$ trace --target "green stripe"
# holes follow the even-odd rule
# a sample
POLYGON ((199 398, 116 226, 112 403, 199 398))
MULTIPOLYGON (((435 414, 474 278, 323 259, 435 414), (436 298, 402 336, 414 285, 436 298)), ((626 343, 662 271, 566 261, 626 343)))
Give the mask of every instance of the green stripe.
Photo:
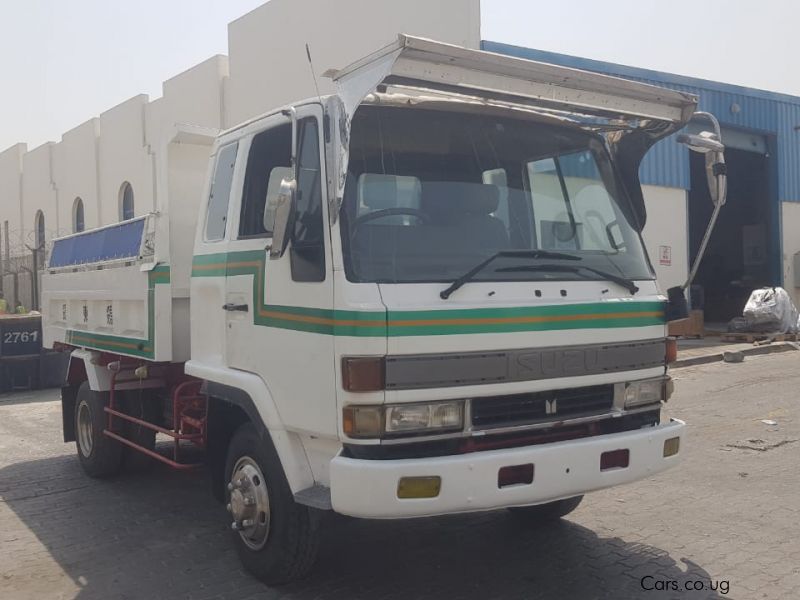
POLYGON ((66 342, 71 345, 86 347, 118 354, 149 358, 153 358, 155 354, 155 334, 154 330, 155 324, 154 308, 155 285, 169 284, 171 280, 171 270, 169 265, 159 264, 148 272, 148 335, 146 339, 134 338, 112 335, 91 333, 78 330, 67 330, 66 342))
POLYGON ((555 330, 615 328, 660 325, 665 323, 663 301, 623 301, 530 307, 403 311, 346 311, 294 306, 266 305, 263 301, 263 286, 257 285, 259 272, 264 273, 266 252, 258 250, 194 256, 193 261, 192 277, 218 277, 253 276, 254 325, 331 335, 370 337, 442 335, 484 333, 502 333, 555 330), (476 320, 569 318, 576 318, 560 321, 536 320, 524 322, 464 323, 463 320, 476 320), (415 323, 418 321, 431 321, 431 323, 415 323))

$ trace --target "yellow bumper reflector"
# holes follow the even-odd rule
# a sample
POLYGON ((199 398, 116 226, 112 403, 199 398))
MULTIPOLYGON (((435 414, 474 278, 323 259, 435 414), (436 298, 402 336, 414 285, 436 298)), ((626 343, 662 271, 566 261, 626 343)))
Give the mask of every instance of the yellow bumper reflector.
POLYGON ((400 499, 426 498, 434 498, 439 495, 441 487, 441 478, 438 476, 426 476, 422 477, 404 477, 399 480, 397 490, 397 497, 400 499))
POLYGON ((680 438, 678 437, 668 439, 664 442, 663 457, 669 457, 674 455, 679 452, 680 442, 680 438))

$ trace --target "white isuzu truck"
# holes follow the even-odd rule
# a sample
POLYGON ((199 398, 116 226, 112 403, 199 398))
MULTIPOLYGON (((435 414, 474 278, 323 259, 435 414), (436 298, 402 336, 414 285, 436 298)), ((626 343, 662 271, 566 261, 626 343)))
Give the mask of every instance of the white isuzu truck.
MULTIPOLYGON (((403 518, 507 508, 524 521, 561 517, 575 508, 585 493, 654 475, 680 461, 685 426, 661 411, 673 388, 665 369, 676 351, 666 334, 667 313, 681 310, 682 290, 667 297, 660 292, 640 236, 646 217, 637 169, 651 144, 684 127, 696 111, 696 97, 634 82, 400 35, 397 42, 334 74, 337 94, 298 101, 221 134, 180 125, 166 142, 157 177, 158 213, 55 240, 42 286, 45 345, 72 352, 62 397, 64 441, 75 441, 79 460, 88 476, 104 477, 157 460, 183 470, 206 465, 212 474, 213 492, 227 505, 235 543, 245 568, 270 585, 304 576, 313 565, 324 510, 365 518, 403 518)), ((713 136, 690 136, 713 155, 717 181, 723 176, 713 136)))

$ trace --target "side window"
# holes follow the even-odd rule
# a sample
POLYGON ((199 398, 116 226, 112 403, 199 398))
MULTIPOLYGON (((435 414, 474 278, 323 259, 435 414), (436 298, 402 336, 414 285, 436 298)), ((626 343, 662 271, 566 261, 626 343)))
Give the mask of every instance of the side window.
POLYGON ((503 167, 494 169, 483 171, 482 176, 482 180, 484 184, 493 185, 497 186, 499 193, 499 200, 497 209, 492 215, 502 221, 505 227, 507 232, 510 232, 509 197, 509 191, 507 173, 503 167))
POLYGON ((240 217, 238 238, 267 237, 272 233, 265 225, 271 222, 269 215, 265 216, 268 194, 276 194, 280 188, 280 180, 285 176, 290 165, 291 155, 291 123, 286 123, 259 133, 254 137, 248 157, 240 217))
POLYGON ((578 250, 581 246, 582 229, 580 224, 576 223, 559 164, 554 158, 545 158, 528 163, 527 171, 535 221, 535 232, 541 248, 551 250, 578 250))
POLYGON ((206 219, 205 240, 210 241, 222 240, 225 236, 228 208, 233 175, 239 142, 226 146, 219 150, 218 154, 211 187, 206 219))
POLYGON ((314 282, 325 281, 324 225, 322 199, 319 138, 319 132, 316 118, 302 119, 299 124, 297 190, 297 201, 293 234, 290 252, 292 276, 294 281, 314 282))

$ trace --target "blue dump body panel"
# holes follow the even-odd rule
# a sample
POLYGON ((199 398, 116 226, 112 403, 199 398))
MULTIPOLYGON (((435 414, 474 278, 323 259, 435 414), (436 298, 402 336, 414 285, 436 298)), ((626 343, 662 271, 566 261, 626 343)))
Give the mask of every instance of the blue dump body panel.
POLYGON ((54 241, 50 257, 49 268, 55 268, 88 264, 112 260, 134 259, 139 256, 142 238, 144 232, 145 218, 140 218, 104 228, 99 229, 60 239, 54 241))

